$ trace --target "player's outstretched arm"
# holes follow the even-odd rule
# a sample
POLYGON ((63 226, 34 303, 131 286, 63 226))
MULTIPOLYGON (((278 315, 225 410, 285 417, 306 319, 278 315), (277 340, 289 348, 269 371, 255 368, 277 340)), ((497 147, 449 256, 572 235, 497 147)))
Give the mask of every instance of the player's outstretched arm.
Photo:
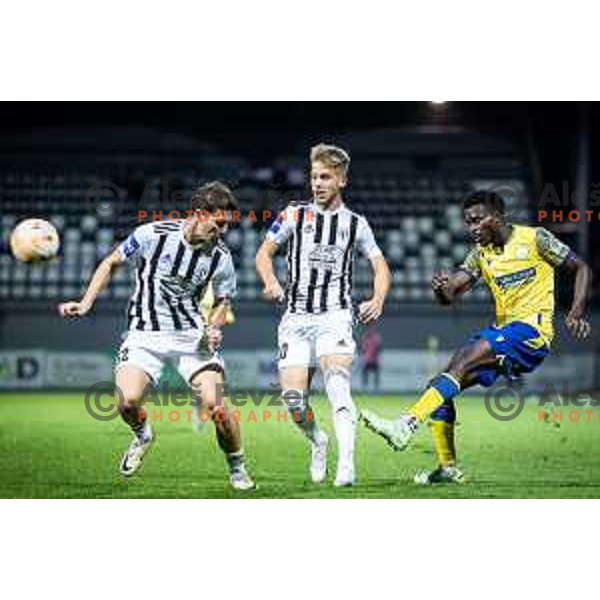
POLYGON ((391 274, 385 258, 381 255, 377 255, 370 260, 374 275, 373 288, 373 295, 371 299, 362 303, 359 308, 359 317, 361 322, 365 324, 376 320, 381 316, 385 300, 391 285, 391 274))
POLYGON ((587 263, 572 253, 565 260, 564 265, 567 269, 575 274, 574 293, 571 307, 567 315, 565 320, 570 333, 577 339, 587 339, 591 333, 591 326, 589 322, 585 317, 587 305, 587 301, 590 295, 592 283, 592 271, 587 263))
POLYGON ((255 264, 257 272, 264 286, 263 295, 267 300, 272 301, 279 302, 283 301, 285 295, 283 289, 275 275, 273 267, 273 258, 278 249, 278 244, 272 240, 267 238, 263 242, 256 255, 255 264))
POLYGON ((83 297, 80 301, 71 301, 63 303, 59 305, 59 313, 66 318, 72 318, 82 316, 88 313, 94 304, 98 295, 108 284, 117 268, 123 264, 124 260, 119 252, 115 250, 102 261, 97 268, 91 280, 83 297))
POLYGON ((431 284, 432 289, 436 297, 441 304, 446 305, 452 304, 463 295, 472 287, 473 281, 473 277, 465 270, 460 269, 453 272, 444 271, 436 273, 433 278, 431 284))

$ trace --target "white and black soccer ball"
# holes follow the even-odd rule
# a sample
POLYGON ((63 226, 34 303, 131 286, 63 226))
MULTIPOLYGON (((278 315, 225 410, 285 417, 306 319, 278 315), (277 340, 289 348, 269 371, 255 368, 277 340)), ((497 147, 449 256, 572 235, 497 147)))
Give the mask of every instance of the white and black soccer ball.
POLYGON ((17 259, 24 262, 31 263, 46 262, 56 257, 60 247, 60 237, 55 227, 47 220, 35 219, 27 219, 18 223, 11 233, 10 242, 10 246, 13 256, 17 259))

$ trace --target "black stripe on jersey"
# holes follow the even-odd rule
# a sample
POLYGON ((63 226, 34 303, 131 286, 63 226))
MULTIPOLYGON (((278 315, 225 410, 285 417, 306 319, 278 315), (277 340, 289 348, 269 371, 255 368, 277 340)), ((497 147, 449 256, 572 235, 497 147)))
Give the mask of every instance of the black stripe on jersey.
MULTIPOLYGON (((207 286, 214 274, 218 266, 222 253, 218 248, 213 255, 209 269, 207 274, 203 281, 200 283, 197 289, 201 295, 203 295, 207 286)), ((215 296, 216 299, 216 293, 215 296)))
MULTIPOLYGON (((340 295, 339 300, 341 308, 345 309, 348 308, 348 301, 346 297, 346 291, 345 287, 346 279, 346 273, 348 273, 348 282, 350 285, 351 277, 348 267, 348 263, 353 247, 356 235, 358 223, 358 216, 353 214, 351 220, 348 243, 344 254, 341 278, 340 283, 340 295)), ((349 288, 348 293, 351 291, 349 288)))
POLYGON ((290 291, 290 284, 292 273, 292 264, 293 246, 294 242, 293 237, 290 244, 288 244, 286 255, 286 261, 287 265, 286 276, 285 295, 285 299, 286 305, 289 301, 290 291))
MULTIPOLYGON (((311 313, 314 311, 314 299, 319 272, 316 268, 311 268, 310 274, 310 278, 307 291, 306 312, 311 313)), ((324 216, 317 212, 316 219, 316 226, 314 238, 314 244, 320 244, 323 236, 324 216)))
MULTIPOLYGON (((319 312, 325 312, 327 308, 329 287, 332 275, 332 270, 326 270, 324 276, 321 288, 321 296, 319 304, 319 312)), ((331 218, 329 229, 328 240, 327 245, 335 245, 337 241, 337 236, 339 216, 338 214, 334 214, 331 218)))
POLYGON ((330 227, 328 245, 335 245, 337 237, 338 221, 339 215, 335 213, 332 217, 330 227))
POLYGON ((188 281, 192 279, 195 268, 202 253, 201 250, 196 249, 193 253, 189 263, 185 274, 184 279, 188 281))
MULTIPOLYGON (((181 266, 186 251, 183 242, 180 241, 170 274, 171 278, 177 275, 181 266)), ((201 254, 201 250, 196 249, 193 253, 185 273, 185 280, 191 280, 201 254)), ((182 299, 177 300, 177 310, 192 328, 197 328, 196 322, 185 307, 182 299)), ((182 329, 181 321, 174 308, 170 303, 170 296, 165 295, 174 324, 175 329, 182 329)), ((192 302, 195 311, 197 311, 197 303, 193 297, 192 302)))
POLYGON ((164 228, 160 227, 162 228, 155 228, 154 230, 154 234, 157 235, 162 235, 171 233, 176 233, 178 230, 178 228, 164 228))
POLYGON ((314 243, 320 243, 322 239, 324 220, 324 216, 320 213, 316 213, 316 227, 314 239, 314 243))
POLYGON ((169 309, 173 323, 174 328, 177 330, 183 329, 182 324, 176 309, 175 308, 172 303, 172 297, 168 294, 164 292, 160 292, 163 298, 169 309))
POLYGON ((286 261, 287 265, 286 274, 285 297, 285 302, 288 307, 290 305, 291 293, 291 284, 293 280, 293 272, 292 267, 293 261, 293 257, 295 254, 294 250, 296 241, 294 236, 292 236, 288 245, 287 244, 286 261))
POLYGON ((155 233, 162 233, 170 231, 176 231, 181 228, 181 224, 178 222, 162 222, 154 224, 153 229, 155 233))
MULTIPOLYGON (((171 278, 177 276, 184 256, 186 251, 184 244, 180 240, 170 274, 171 278)), ((177 303, 177 309, 184 319, 189 323, 192 328, 197 328, 197 324, 186 309, 181 299, 179 299, 177 303)), ((186 270, 186 279, 189 272, 191 278, 194 269, 199 257, 200 253, 199 251, 195 251, 186 270)), ((180 320, 173 318, 176 330, 182 327, 177 327, 177 323, 181 324, 180 320)), ((169 304, 171 315, 173 316, 173 308, 169 304)))
MULTIPOLYGON (((180 242, 178 248, 176 255, 170 274, 171 278, 177 275, 181 266, 182 261, 186 251, 183 242, 180 242)), ((192 328, 197 328, 196 322, 185 308, 183 301, 180 298, 177 303, 177 309, 179 312, 192 328)), ((173 311, 171 311, 172 315, 173 311)), ((186 274, 187 276, 187 269, 186 274)))
POLYGON ((159 259, 165 244, 167 237, 166 235, 161 235, 155 250, 150 261, 150 268, 148 276, 149 287, 148 292, 148 309, 152 326, 152 330, 156 331, 160 330, 158 319, 155 306, 155 283, 154 279, 159 259))
POLYGON ((135 300, 131 299, 128 304, 127 313, 127 329, 131 329, 131 328, 133 317, 132 311, 134 307, 134 301, 135 300))
POLYGON ((185 247, 183 242, 179 242, 179 243, 175 259, 173 263, 170 275, 172 277, 176 276, 178 272, 181 265, 182 260, 185 253, 185 247))
POLYGON ((203 283, 204 286, 207 285, 213 276, 218 266, 222 253, 220 250, 216 250, 212 258, 208 273, 203 283))
POLYGON ((200 314, 200 309, 196 295, 191 296, 191 300, 194 310, 196 314, 200 314))
POLYGON ((300 278, 302 235, 302 230, 304 222, 304 218, 305 208, 300 208, 298 211, 298 220, 295 232, 296 244, 294 258, 293 257, 294 263, 293 267, 294 269, 293 283, 291 293, 291 303, 290 308, 291 312, 296 312, 296 303, 300 278))
POLYGON ((318 271, 316 268, 312 268, 310 272, 310 278, 307 291, 306 312, 311 313, 313 312, 315 291, 318 277, 318 271))
MULTIPOLYGON (((146 266, 146 260, 142 257, 137 271, 138 293, 135 299, 135 313, 138 319, 136 329, 143 330, 145 325, 142 314, 143 314, 142 303, 144 287, 144 280, 142 275, 144 270, 146 266)), ((129 326, 131 326, 132 319, 130 319, 129 326)))
POLYGON ((205 280, 206 280, 207 284, 213 276, 218 266, 222 253, 219 249, 214 254, 210 265, 208 273, 205 280))
POLYGON ((197 325, 195 321, 186 309, 184 305, 182 300, 180 299, 178 303, 178 309, 183 316, 187 320, 191 327, 197 329, 197 325))
POLYGON ((327 306, 329 286, 332 275, 331 270, 327 270, 324 277, 323 284, 323 289, 320 302, 320 312, 324 312, 327 310, 327 306))

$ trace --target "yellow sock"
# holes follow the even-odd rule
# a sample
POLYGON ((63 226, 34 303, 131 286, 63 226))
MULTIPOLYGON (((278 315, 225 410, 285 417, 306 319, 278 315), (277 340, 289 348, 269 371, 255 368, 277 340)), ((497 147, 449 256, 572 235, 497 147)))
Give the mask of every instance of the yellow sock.
POLYGON ((456 462, 456 455, 454 435, 454 423, 449 423, 444 421, 432 420, 429 424, 432 436, 434 447, 439 465, 442 466, 454 465, 456 462))
POLYGON ((430 386, 407 412, 417 418, 421 423, 425 422, 436 409, 443 404, 444 399, 438 390, 430 386))

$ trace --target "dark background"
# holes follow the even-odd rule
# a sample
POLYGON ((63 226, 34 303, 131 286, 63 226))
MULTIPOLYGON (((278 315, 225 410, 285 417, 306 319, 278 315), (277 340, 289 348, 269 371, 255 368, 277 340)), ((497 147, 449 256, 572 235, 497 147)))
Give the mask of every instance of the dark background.
MULTIPOLYGON (((527 201, 531 216, 535 216, 544 189, 551 183, 560 193, 565 181, 571 192, 580 187, 586 194, 600 177, 600 105, 590 102, 347 102, 207 102, 115 102, 34 102, 4 103, 0 112, 0 164, 3 173, 23 178, 30 172, 42 173, 44 168, 89 172, 97 166, 103 177, 111 177, 111 158, 119 157, 120 179, 110 179, 127 188, 132 208, 142 207, 141 190, 153 177, 158 187, 183 168, 209 178, 221 178, 251 192, 245 208, 271 208, 264 189, 289 187, 287 169, 306 173, 309 147, 320 141, 340 143, 352 153, 350 204, 367 209, 372 200, 386 206, 386 196, 378 192, 380 167, 412 204, 403 206, 402 194, 393 220, 371 221, 379 241, 387 241, 388 233, 414 214, 427 215, 428 185, 437 178, 460 179, 465 175, 446 170, 439 176, 438 167, 449 157, 460 167, 461 156, 474 163, 488 155, 516 166, 527 187, 527 201), (394 161, 411 166, 416 174, 405 181, 402 169, 394 172, 394 161), (260 181, 260 169, 271 169, 268 182, 260 181)), ((118 340, 127 301, 125 293, 100 299, 93 318, 77 326, 77 337, 55 316, 55 305, 66 293, 59 287, 55 298, 0 298, 0 340, 4 347, 39 347, 41 330, 45 348, 113 349, 118 340)), ((433 302, 424 279, 419 295, 393 295, 402 286, 401 277, 412 276, 410 264, 400 257, 393 265, 395 284, 386 312, 386 347, 424 349, 432 332, 439 337, 441 348, 450 349, 460 342, 469 330, 487 324, 493 309, 488 298, 479 296, 454 311, 445 311, 433 302)), ((238 298, 238 325, 228 333, 228 343, 236 349, 273 348, 276 328, 272 309, 260 301, 260 287, 252 278, 253 267, 243 244, 235 258, 241 284, 258 295, 238 298)), ((596 207, 591 225, 551 224, 547 226, 589 260, 596 272, 600 259, 600 207, 596 207)), ((18 219, 52 213, 56 205, 51 198, 28 197, 23 188, 15 197, 0 196, 0 210, 18 219)), ((83 204, 79 215, 77 198, 70 198, 67 226, 78 228, 86 214, 83 204)), ((569 305, 572 287, 568 279, 559 278, 560 316, 569 305)), ((112 224, 118 242, 136 223, 120 220, 112 224)), ((557 348, 584 349, 567 338, 561 325, 557 348)), ((460 206, 460 192, 468 189, 461 184, 445 202, 460 206)), ((356 277, 359 297, 368 293, 370 282, 356 277)), ((475 169, 464 181, 491 177, 475 169)), ((82 241, 94 242, 96 233, 82 233, 82 241)), ((81 289, 88 277, 83 269, 77 284, 81 289)), ((5 268, 12 270, 4 243, 5 268)), ((598 305, 598 285, 593 302, 598 305)), ((566 212, 575 207, 569 200, 566 212)), ((254 244, 263 233, 257 230, 254 244)), ((303 188, 296 178, 295 188, 303 188)))

